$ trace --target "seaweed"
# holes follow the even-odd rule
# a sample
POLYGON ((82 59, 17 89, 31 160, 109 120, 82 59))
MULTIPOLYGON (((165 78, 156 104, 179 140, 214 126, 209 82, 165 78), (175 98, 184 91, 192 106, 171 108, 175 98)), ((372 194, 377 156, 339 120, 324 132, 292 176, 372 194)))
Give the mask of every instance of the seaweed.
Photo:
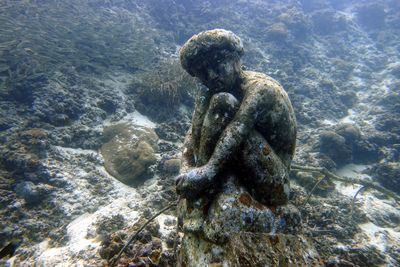
POLYGON ((142 78, 143 84, 147 86, 141 90, 140 95, 145 98, 160 102, 165 105, 176 105, 184 101, 189 99, 193 100, 195 94, 200 85, 196 81, 196 80, 185 72, 176 58, 170 58, 161 61, 157 67, 151 71, 145 73, 142 78))
MULTIPOLYGON (((158 37, 157 32, 152 30, 149 20, 125 9, 123 5, 109 7, 102 0, 81 1, 75 0, 62 2, 49 0, 33 1, 1 1, 0 6, 0 57, 0 90, 9 92, 25 81, 35 79, 39 76, 51 77, 58 69, 72 68, 80 72, 99 75, 109 72, 113 69, 120 69, 132 72, 139 69, 146 69, 149 62, 155 61, 159 52, 156 48, 155 41, 158 37)), ((125 4, 125 8, 134 6, 125 4)), ((119 1, 128 3, 132 1, 119 1)))
POLYGON ((139 100, 136 104, 138 111, 150 117, 156 121, 164 121, 173 117, 179 108, 181 104, 191 107, 193 106, 195 96, 200 88, 200 84, 192 77, 184 71, 180 64, 178 59, 172 57, 161 60, 152 70, 144 72, 139 75, 137 80, 134 80, 130 86, 131 91, 130 93, 136 94, 139 100))

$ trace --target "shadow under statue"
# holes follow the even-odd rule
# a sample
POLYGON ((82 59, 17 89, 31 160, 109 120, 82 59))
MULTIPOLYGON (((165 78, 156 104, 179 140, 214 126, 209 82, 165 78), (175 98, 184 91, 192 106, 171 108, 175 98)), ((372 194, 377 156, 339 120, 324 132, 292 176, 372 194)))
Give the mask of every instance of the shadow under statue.
POLYGON ((240 59, 243 54, 243 46, 240 38, 230 31, 216 29, 199 33, 190 38, 180 50, 180 58, 182 66, 189 74, 198 78, 206 87, 197 95, 191 127, 185 139, 182 158, 181 174, 176 178, 176 190, 181 199, 178 208, 179 224, 184 234, 178 257, 178 265, 183 266, 265 266, 319 266, 320 262, 318 255, 306 238, 301 235, 301 218, 297 209, 288 203, 289 191, 289 172, 296 145, 296 123, 293 109, 287 94, 279 83, 265 74, 242 70, 240 59))

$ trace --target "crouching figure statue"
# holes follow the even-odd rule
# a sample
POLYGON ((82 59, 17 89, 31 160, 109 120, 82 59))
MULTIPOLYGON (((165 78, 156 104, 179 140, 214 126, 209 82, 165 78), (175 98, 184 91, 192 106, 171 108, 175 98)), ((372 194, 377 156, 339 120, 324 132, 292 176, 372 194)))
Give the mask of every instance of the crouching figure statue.
POLYGON ((270 77, 261 73, 243 70, 240 59, 244 52, 241 40, 232 32, 220 29, 216 29, 199 33, 188 40, 180 50, 180 58, 182 66, 189 74, 198 78, 205 87, 197 96, 191 127, 185 139, 182 158, 181 174, 176 178, 176 190, 181 199, 178 209, 180 225, 184 234, 179 255, 179 265, 184 266, 206 266, 213 264, 228 266, 272 266, 283 264, 303 265, 316 264, 318 257, 314 250, 299 233, 301 221, 300 215, 296 208, 288 203, 289 195, 289 172, 296 145, 296 123, 293 109, 287 94, 279 83, 270 77))

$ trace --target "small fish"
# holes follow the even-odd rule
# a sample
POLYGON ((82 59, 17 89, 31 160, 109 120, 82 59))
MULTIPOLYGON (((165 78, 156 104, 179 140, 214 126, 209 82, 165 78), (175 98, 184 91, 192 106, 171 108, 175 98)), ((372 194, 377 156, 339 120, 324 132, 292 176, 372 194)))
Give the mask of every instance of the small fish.
POLYGON ((34 54, 34 51, 30 48, 24 48, 24 51, 31 54, 34 54))

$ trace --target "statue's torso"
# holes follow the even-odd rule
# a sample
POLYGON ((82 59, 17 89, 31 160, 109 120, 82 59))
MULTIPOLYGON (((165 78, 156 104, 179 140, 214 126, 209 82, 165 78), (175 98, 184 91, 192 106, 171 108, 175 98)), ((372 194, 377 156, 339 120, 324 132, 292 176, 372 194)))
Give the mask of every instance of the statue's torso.
MULTIPOLYGON (((287 94, 279 83, 272 78, 261 73, 249 71, 243 71, 243 79, 239 89, 233 92, 227 92, 233 94, 240 102, 251 94, 258 90, 268 90, 271 97, 265 98, 260 106, 255 113, 256 121, 254 128, 264 137, 277 154, 287 166, 289 166, 294 154, 296 142, 296 132, 297 134, 295 115, 291 103, 287 94)), ((204 116, 208 108, 208 103, 213 95, 208 91, 203 91, 196 100, 195 111, 193 116, 192 126, 193 150, 198 151, 201 129, 203 124, 204 116)))
POLYGON ((243 86, 246 94, 250 94, 259 87, 269 91, 268 96, 263 101, 264 103, 260 106, 265 108, 258 109, 256 116, 257 116, 255 128, 267 141, 274 150, 277 155, 287 164, 289 164, 293 156, 296 143, 296 135, 297 133, 295 115, 291 103, 287 94, 280 84, 277 81, 270 77, 261 73, 256 72, 246 71, 243 86))

